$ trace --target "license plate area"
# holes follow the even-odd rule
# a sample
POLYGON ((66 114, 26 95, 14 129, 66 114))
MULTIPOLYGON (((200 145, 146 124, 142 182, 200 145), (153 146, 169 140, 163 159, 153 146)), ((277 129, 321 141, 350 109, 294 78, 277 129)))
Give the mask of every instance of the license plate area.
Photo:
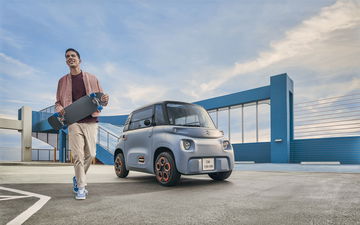
POLYGON ((215 169, 214 160, 214 158, 203 158, 202 161, 202 168, 204 171, 208 171, 213 170, 215 169))

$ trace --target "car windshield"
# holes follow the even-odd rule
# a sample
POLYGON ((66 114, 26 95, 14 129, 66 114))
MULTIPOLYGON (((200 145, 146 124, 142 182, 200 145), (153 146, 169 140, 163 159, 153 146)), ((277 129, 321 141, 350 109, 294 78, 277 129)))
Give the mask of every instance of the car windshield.
POLYGON ((168 103, 166 106, 169 119, 169 124, 172 125, 185 126, 194 127, 198 127, 215 128, 214 124, 211 118, 205 109, 199 106, 190 104, 189 104, 168 103))

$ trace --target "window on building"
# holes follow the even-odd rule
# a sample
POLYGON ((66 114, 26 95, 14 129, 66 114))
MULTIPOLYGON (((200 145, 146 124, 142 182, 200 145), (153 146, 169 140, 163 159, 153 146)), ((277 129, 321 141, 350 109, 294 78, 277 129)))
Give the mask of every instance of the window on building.
POLYGON ((236 106, 232 106, 230 109, 230 131, 231 143, 242 143, 243 141, 242 133, 243 135, 242 128, 242 105, 238 105, 236 106))
POLYGON ((244 116, 243 114, 244 122, 244 143, 248 143, 257 142, 256 131, 256 102, 251 102, 253 103, 244 104, 244 116))
POLYGON ((259 101, 258 104, 258 141, 261 142, 268 142, 271 140, 270 135, 270 100, 265 100, 263 101, 259 101))

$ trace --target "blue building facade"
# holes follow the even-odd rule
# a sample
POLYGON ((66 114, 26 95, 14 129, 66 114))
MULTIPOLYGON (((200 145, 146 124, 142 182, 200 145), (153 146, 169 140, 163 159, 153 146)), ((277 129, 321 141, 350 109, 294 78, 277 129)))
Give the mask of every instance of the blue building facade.
MULTIPOLYGON (((230 114, 230 110, 234 107, 253 103, 256 108, 256 141, 249 143, 244 143, 244 137, 241 143, 232 141, 235 152, 235 161, 253 161, 257 163, 296 163, 314 161, 336 161, 345 164, 360 164, 360 136, 329 138, 301 139, 294 139, 294 84, 290 77, 286 74, 281 74, 270 77, 270 84, 266 86, 200 101, 194 103, 202 106, 209 111, 213 111, 217 113, 219 109, 228 109, 229 115, 229 132, 231 127, 230 114), (270 132, 268 141, 259 141, 258 134, 258 103, 266 101, 270 104, 269 117, 269 126, 270 132)), ((47 121, 42 119, 50 115, 37 112, 33 112, 33 132, 53 132, 47 121)), ((119 116, 104 116, 100 117, 100 122, 105 123, 109 123, 118 126, 122 126, 125 122, 127 115, 119 116)), ((60 131, 58 145, 60 161, 64 161, 66 157, 66 131, 60 131)), ((99 159, 107 164, 113 164, 112 160, 111 153, 107 152, 103 147, 99 145, 97 154, 99 159)), ((230 131, 228 135, 230 139, 230 131)))

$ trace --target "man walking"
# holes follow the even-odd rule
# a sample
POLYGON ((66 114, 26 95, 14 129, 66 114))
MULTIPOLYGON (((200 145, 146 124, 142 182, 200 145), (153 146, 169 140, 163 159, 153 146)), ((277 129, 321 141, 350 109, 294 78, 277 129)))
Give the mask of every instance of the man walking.
MULTIPOLYGON (((90 166, 92 160, 96 154, 96 140, 98 124, 97 126, 99 112, 96 112, 91 115, 77 122, 72 124, 68 127, 69 135, 69 147, 72 152, 74 163, 75 175, 73 178, 73 189, 76 199, 86 199, 87 192, 86 187, 86 174, 90 166)), ((74 49, 70 48, 65 51, 66 62, 70 70, 70 73, 65 75, 59 80, 57 90, 55 108, 62 116, 65 113, 64 108, 80 98, 94 92, 103 92, 103 91, 96 77, 87 72, 83 72, 80 68, 81 59, 78 51, 74 49)), ((107 105, 109 98, 108 94, 104 94, 101 99, 107 105)))

